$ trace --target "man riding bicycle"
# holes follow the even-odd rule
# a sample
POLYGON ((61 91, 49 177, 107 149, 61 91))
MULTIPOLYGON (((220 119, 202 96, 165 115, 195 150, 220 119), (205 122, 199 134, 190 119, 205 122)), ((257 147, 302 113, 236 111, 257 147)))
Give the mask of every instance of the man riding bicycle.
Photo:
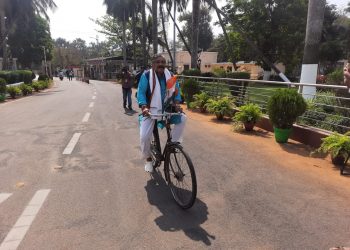
MULTIPOLYGON (((181 111, 179 104, 181 100, 179 83, 176 80, 176 76, 173 76, 169 70, 165 68, 166 62, 165 58, 161 55, 157 55, 152 58, 152 67, 150 70, 143 73, 139 82, 138 89, 138 93, 137 97, 139 106, 142 110, 142 115, 140 123, 140 140, 142 156, 146 160, 145 169, 146 172, 153 172, 150 143, 151 144, 153 130, 156 119, 151 118, 149 114, 161 114, 167 110, 174 110, 177 112, 181 111)), ((181 142, 186 121, 186 117, 184 113, 181 113, 181 115, 173 116, 170 122, 175 125, 172 131, 172 142, 181 142)))

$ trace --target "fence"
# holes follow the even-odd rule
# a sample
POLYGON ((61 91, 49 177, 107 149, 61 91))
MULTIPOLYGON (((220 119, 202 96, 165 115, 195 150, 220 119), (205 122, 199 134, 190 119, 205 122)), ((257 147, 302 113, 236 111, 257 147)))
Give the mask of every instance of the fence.
POLYGON ((251 80, 242 79, 220 78, 189 76, 179 76, 180 84, 189 78, 194 79, 198 82, 200 91, 206 91, 211 97, 215 98, 227 96, 233 99, 237 107, 249 103, 254 103, 260 106, 265 114, 268 100, 277 88, 295 88, 301 94, 303 88, 308 87, 316 87, 316 94, 304 94, 308 103, 308 110, 297 120, 297 124, 315 127, 331 131, 335 131, 340 133, 344 133, 350 130, 350 94, 346 86, 336 85, 313 84, 303 83, 292 83, 273 81, 251 80))

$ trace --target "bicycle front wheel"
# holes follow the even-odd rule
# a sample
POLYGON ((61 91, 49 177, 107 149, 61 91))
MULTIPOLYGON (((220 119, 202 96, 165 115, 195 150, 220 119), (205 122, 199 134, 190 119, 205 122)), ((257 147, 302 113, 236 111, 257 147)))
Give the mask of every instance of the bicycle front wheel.
POLYGON ((182 145, 176 144, 169 147, 167 151, 164 167, 165 175, 173 197, 176 202, 181 208, 186 209, 192 207, 196 199, 197 191, 197 185, 195 172, 194 167, 190 158, 187 153, 183 150, 182 145))

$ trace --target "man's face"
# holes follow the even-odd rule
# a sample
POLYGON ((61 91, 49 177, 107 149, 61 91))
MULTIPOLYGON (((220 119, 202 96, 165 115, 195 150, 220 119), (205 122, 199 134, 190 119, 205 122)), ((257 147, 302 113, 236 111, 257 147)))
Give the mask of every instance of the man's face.
POLYGON ((166 62, 164 58, 163 57, 159 57, 157 58, 153 61, 153 71, 154 69, 157 74, 163 74, 164 72, 166 62))

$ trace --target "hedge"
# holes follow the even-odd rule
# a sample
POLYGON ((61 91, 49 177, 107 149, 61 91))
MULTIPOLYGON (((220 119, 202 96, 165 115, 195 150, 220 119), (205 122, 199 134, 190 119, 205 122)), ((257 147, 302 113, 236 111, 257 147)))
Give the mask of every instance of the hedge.
POLYGON ((10 84, 22 82, 27 83, 27 84, 32 82, 32 71, 26 70, 17 70, 15 71, 0 71, 0 78, 2 78, 8 83, 6 84, 10 84))

